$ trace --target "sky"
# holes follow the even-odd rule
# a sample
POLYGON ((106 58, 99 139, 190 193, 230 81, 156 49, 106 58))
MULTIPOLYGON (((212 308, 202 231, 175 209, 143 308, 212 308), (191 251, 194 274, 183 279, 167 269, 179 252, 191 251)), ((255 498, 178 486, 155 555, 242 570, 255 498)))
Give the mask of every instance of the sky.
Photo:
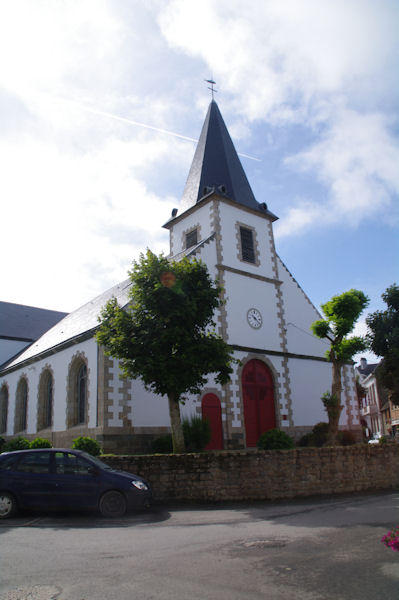
MULTIPOLYGON (((352 288, 363 290, 370 298, 369 312, 385 307, 380 296, 391 283, 399 282, 399 205, 398 42, 399 2, 391 0, 145 0, 0 0, 0 96, 1 300, 70 312, 125 278, 133 260, 145 249, 168 253, 168 233, 162 226, 179 203, 211 95, 205 79, 216 80, 215 97, 238 152, 255 196, 280 218, 274 225, 277 252, 316 307, 338 294, 352 288)), ((365 332, 364 317, 356 331, 365 332)))

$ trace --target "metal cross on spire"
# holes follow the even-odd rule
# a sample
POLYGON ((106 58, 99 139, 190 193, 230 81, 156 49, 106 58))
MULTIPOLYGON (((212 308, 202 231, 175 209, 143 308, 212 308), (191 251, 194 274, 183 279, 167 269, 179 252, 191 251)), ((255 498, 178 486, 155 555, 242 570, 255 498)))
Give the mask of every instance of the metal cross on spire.
POLYGON ((216 85, 216 82, 211 79, 208 80, 203 80, 205 81, 211 85, 212 86, 207 88, 210 90, 211 90, 212 96, 212 101, 214 98, 214 93, 218 91, 214 89, 214 85, 216 85))

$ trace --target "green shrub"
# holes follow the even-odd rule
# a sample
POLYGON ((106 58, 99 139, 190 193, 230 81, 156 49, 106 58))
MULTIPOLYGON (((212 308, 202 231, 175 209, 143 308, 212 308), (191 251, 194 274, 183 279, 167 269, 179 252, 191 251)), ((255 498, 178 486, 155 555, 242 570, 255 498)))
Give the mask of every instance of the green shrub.
POLYGON ((154 453, 169 454, 173 452, 173 448, 172 435, 170 434, 166 434, 153 440, 152 445, 152 450, 154 453))
POLYGON ((327 441, 328 429, 328 423, 320 422, 313 427, 312 431, 306 434, 300 438, 297 445, 303 447, 320 447, 324 445, 327 441))
POLYGON ((211 428, 208 420, 204 420, 198 416, 194 416, 189 419, 183 419, 182 425, 186 449, 189 452, 198 452, 203 451, 205 447, 211 440, 211 428))
POLYGON ((20 450, 29 449, 30 447, 30 442, 26 439, 20 436, 11 440, 10 440, 4 444, 3 451, 6 452, 11 452, 20 450))
POLYGON ((257 445, 259 449, 264 450, 268 450, 291 449, 295 447, 293 439, 284 432, 278 429, 271 429, 261 435, 258 441, 257 445))
POLYGON ((311 432, 317 435, 327 435, 328 433, 328 423, 324 422, 320 422, 316 424, 315 424, 311 432))
POLYGON ((52 447, 52 443, 47 439, 38 437, 39 438, 36 438, 30 442, 30 447, 31 449, 40 448, 50 448, 52 447))
POLYGON ((301 437, 297 443, 297 446, 302 447, 310 447, 315 446, 315 443, 314 434, 311 432, 305 434, 301 437))
POLYGON ((344 446, 353 445, 357 442, 352 432, 347 430, 342 430, 344 431, 339 431, 337 436, 338 444, 344 446))
POLYGON ((6 441, 4 437, 0 436, 0 453, 2 452, 5 445, 6 441))
POLYGON ((328 423, 322 422, 316 424, 313 428, 312 433, 314 437, 314 445, 318 447, 320 447, 326 444, 328 435, 328 423))
POLYGON ((83 451, 93 456, 97 456, 101 454, 101 448, 99 443, 94 439, 89 437, 79 436, 73 440, 72 448, 83 451))
MULTIPOLYGON (((299 439, 297 445, 303 447, 320 447, 325 445, 327 441, 328 429, 328 423, 320 422, 314 426, 311 432, 306 434, 299 439)), ((354 435, 351 431, 344 430, 337 433, 337 441, 338 445, 346 446, 355 444, 356 442, 354 435)))

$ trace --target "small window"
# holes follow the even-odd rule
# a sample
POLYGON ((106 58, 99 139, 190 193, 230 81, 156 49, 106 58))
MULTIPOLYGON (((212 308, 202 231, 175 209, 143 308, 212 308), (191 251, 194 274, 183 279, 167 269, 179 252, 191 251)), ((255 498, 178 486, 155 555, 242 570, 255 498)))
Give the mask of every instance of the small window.
POLYGON ((73 475, 89 475, 92 470, 92 465, 80 457, 70 453, 57 452, 55 455, 55 463, 56 473, 60 474, 73 475))
POLYGON ((8 455, 2 455, 0 458, 0 471, 13 470, 14 465, 17 461, 19 457, 19 455, 15 453, 11 453, 7 456, 8 455))
POLYGON ((242 260, 248 262, 255 263, 255 254, 254 245, 253 234, 252 230, 244 227, 240 227, 241 246, 242 254, 242 260))
POLYGON ((186 234, 186 249, 196 245, 198 241, 197 234, 197 229, 195 229, 186 234))
POLYGON ((17 465, 15 470, 18 472, 31 473, 49 473, 49 462, 50 452, 35 452, 33 453, 22 456, 17 465))

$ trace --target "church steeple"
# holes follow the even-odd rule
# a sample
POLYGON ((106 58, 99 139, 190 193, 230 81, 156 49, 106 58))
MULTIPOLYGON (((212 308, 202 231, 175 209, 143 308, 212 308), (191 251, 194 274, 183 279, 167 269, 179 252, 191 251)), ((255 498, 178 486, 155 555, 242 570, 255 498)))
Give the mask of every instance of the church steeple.
POLYGON ((265 204, 258 203, 255 198, 228 131, 216 102, 212 100, 209 107, 186 183, 179 209, 179 215, 194 206, 204 198, 213 193, 220 195, 248 208, 268 214, 274 221, 276 217, 269 212, 265 204))

